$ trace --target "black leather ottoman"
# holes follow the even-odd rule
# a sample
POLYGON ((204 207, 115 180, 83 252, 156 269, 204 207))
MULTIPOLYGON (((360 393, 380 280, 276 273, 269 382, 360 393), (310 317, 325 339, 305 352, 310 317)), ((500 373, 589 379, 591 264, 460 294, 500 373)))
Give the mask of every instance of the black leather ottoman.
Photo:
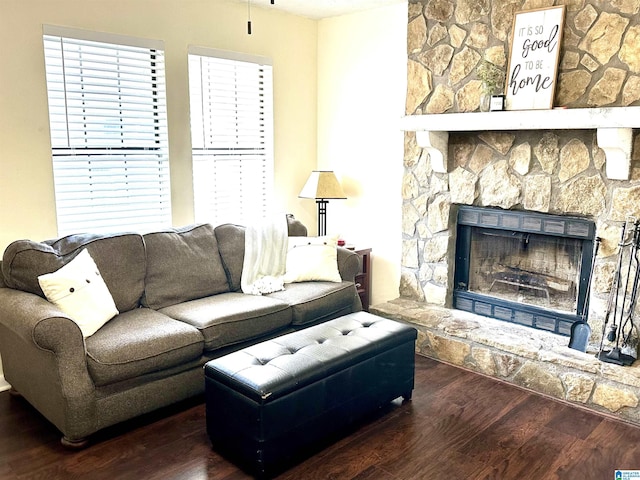
POLYGON ((276 472, 301 455, 309 453, 321 442, 338 435, 354 423, 399 396, 410 399, 414 385, 416 330, 410 326, 363 312, 357 312, 258 344, 210 361, 205 366, 207 431, 214 448, 259 476, 276 472))

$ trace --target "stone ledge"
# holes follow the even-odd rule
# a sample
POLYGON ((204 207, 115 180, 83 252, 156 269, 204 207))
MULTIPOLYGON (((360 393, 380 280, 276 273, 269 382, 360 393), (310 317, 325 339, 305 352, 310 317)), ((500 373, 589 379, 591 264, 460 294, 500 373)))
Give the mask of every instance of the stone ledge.
POLYGON ((385 317, 412 324, 418 329, 417 353, 490 376, 586 408, 613 416, 640 426, 640 360, 628 368, 601 362, 591 353, 584 353, 568 348, 568 338, 518 325, 408 299, 400 298, 389 302, 372 306, 369 312, 385 317))
POLYGON ((499 112, 448 113, 411 115, 401 118, 401 128, 405 131, 415 131, 417 144, 429 152, 432 170, 441 173, 449 173, 448 162, 449 133, 453 132, 468 131, 485 131, 489 126, 491 131, 506 130, 567 130, 596 129, 598 146, 605 152, 607 178, 614 180, 629 180, 631 160, 633 129, 640 127, 639 106, 613 107, 511 111, 499 112))

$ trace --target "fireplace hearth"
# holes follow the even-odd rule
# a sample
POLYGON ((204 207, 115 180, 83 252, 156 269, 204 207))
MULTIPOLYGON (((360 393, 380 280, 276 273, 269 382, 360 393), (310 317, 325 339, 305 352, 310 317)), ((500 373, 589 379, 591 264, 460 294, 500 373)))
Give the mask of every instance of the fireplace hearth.
POLYGON ((453 301, 454 308, 480 315, 569 336, 573 323, 588 317, 585 307, 595 233, 595 223, 585 219, 529 212, 465 206, 458 209, 453 301))

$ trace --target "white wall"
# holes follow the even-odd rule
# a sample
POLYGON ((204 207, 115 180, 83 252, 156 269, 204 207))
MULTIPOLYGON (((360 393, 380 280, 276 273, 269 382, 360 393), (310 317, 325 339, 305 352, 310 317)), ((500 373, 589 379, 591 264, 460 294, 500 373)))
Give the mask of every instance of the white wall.
POLYGON ((406 72, 407 2, 355 14, 320 20, 318 32, 318 168, 334 170, 342 184, 348 199, 331 201, 328 206, 328 232, 341 234, 348 243, 372 248, 373 274, 372 304, 383 302, 399 297, 401 246, 401 188, 403 171, 404 135, 399 126, 399 119, 405 114, 406 72))

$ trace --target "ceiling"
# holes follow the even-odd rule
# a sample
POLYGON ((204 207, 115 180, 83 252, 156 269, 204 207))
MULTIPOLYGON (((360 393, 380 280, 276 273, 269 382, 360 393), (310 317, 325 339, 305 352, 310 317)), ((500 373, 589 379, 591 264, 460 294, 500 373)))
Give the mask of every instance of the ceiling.
POLYGON ((319 19, 347 14, 379 7, 387 6, 400 3, 406 3, 408 0, 275 0, 275 4, 271 5, 270 0, 235 0, 240 3, 247 3, 251 1, 251 6, 269 8, 273 8, 293 14, 313 19, 319 19))

